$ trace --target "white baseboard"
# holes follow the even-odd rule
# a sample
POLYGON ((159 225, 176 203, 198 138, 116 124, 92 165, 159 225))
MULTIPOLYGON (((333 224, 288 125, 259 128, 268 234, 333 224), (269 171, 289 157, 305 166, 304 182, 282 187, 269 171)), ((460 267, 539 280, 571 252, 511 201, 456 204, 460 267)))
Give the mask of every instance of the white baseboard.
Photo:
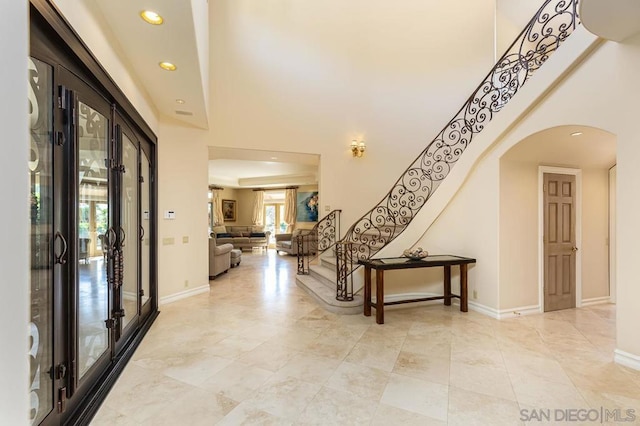
POLYGON ((502 319, 511 318, 528 315, 540 314, 541 310, 539 305, 531 305, 529 306, 525 306, 508 309, 500 310, 498 319, 502 319))
POLYGON ((161 297, 159 300, 159 305, 165 305, 171 303, 193 296, 200 294, 207 293, 211 290, 209 284, 206 284, 201 286, 191 289, 172 294, 172 295, 161 297))
POLYGON ((468 304, 469 309, 490 317, 495 319, 499 319, 499 315, 498 311, 494 309, 478 303, 476 302, 469 301, 468 304))
POLYGON ((604 304, 612 302, 610 296, 603 296, 605 297, 600 297, 587 299, 583 299, 581 303, 581 307, 585 307, 600 304, 604 304))
POLYGON ((640 356, 616 349, 614 352, 614 362, 623 366, 640 371, 640 356))
POLYGON ((485 306, 476 302, 469 301, 468 304, 470 309, 496 319, 504 319, 517 317, 525 315, 540 314, 540 305, 534 305, 519 307, 508 309, 499 310, 485 306))

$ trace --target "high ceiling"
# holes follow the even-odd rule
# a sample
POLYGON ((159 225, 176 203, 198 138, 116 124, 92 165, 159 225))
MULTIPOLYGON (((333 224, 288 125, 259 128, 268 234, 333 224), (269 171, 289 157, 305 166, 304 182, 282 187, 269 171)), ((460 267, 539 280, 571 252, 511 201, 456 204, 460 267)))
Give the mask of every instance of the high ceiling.
MULTIPOLYGON (((116 51, 120 52, 126 65, 133 72, 161 117, 177 120, 185 124, 200 128, 208 128, 209 65, 208 0, 77 0, 96 17, 116 51), (146 23, 140 17, 140 11, 150 8, 164 17, 164 25, 154 26, 146 23), (178 68, 173 72, 164 71, 157 65, 163 61, 174 62, 178 68), (176 103, 180 99, 185 103, 176 103)), ((215 184, 236 187, 269 187, 299 184, 317 183, 319 157, 284 153, 224 149, 211 147, 209 157, 209 182, 215 184)), ((581 18, 588 29, 612 40, 622 40, 637 32, 640 27, 640 3, 636 0, 612 0, 608 3, 597 0, 581 0, 581 18)), ((567 139, 563 143, 549 147, 560 156, 569 155, 564 162, 589 165, 595 162, 610 164, 615 161, 615 144, 612 152, 578 160, 570 148, 577 140, 567 139)), ((521 144, 511 155, 521 154, 532 158, 542 155, 539 148, 549 144, 547 137, 534 144, 521 144)), ((587 131, 581 139, 581 145, 594 148, 581 151, 598 153, 604 149, 602 144, 593 142, 590 133, 599 136, 596 132, 587 131)), ((66 0, 53 0, 62 4, 73 5, 66 0)))
POLYGON ((186 124, 204 128, 208 126, 206 99, 208 87, 208 17, 206 13, 208 0, 80 0, 103 22, 110 37, 134 73, 161 115, 178 120, 186 124), (139 15, 142 10, 153 10, 162 16, 164 20, 163 25, 152 25, 145 22, 139 15), (177 70, 172 72, 161 69, 158 64, 167 60, 177 65, 177 70), (206 16, 199 16, 204 8, 206 16), (176 103, 180 99, 185 103, 176 103))

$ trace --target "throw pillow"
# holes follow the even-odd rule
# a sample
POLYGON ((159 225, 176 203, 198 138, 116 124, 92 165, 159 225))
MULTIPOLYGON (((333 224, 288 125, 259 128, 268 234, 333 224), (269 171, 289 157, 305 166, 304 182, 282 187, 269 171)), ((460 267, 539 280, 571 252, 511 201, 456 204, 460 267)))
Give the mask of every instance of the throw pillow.
POLYGON ((250 237, 259 237, 263 238, 267 236, 266 235, 264 232, 252 232, 251 234, 250 232, 250 237))
POLYGON ((216 238, 230 238, 233 236, 229 233, 217 233, 216 236, 216 238))
POLYGON ((224 226, 214 226, 213 228, 213 232, 216 234, 223 233, 227 233, 226 226, 222 225, 224 226))

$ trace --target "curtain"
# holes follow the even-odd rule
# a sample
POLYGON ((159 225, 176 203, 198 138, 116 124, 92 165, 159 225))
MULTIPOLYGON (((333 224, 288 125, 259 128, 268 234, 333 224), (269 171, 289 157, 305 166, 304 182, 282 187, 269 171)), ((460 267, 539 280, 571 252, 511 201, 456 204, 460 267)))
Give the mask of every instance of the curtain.
POLYGON ((254 204, 253 208, 252 221, 253 225, 263 225, 264 221, 264 190, 255 190, 254 193, 254 204))
POLYGON ((213 215, 214 226, 218 226, 223 224, 223 216, 221 199, 221 195, 222 189, 213 189, 212 191, 213 195, 212 199, 213 215))
POLYGON ((293 189, 285 189, 285 195, 284 216, 283 221, 287 224, 286 233, 291 233, 295 224, 297 211, 296 212, 297 191, 294 187, 293 189))

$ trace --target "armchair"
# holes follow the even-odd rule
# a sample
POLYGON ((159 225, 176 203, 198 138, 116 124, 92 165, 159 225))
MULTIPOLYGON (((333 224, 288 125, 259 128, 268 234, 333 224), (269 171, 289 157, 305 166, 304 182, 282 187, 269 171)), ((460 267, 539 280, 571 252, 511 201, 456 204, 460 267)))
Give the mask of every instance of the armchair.
POLYGON ((78 260, 84 260, 84 263, 89 263, 89 252, 90 248, 91 240, 90 238, 79 238, 78 241, 78 260))
POLYGON ((308 235, 303 242, 303 254, 307 255, 316 253, 317 249, 317 234, 310 234, 310 230, 301 230, 295 229, 293 233, 281 234, 275 234, 276 244, 276 252, 283 252, 296 257, 298 253, 298 247, 296 238, 299 234, 308 235))
POLYGON ((229 270, 231 266, 231 251, 233 248, 233 244, 226 244, 216 245, 216 238, 209 238, 209 278, 213 280, 217 276, 229 270))

